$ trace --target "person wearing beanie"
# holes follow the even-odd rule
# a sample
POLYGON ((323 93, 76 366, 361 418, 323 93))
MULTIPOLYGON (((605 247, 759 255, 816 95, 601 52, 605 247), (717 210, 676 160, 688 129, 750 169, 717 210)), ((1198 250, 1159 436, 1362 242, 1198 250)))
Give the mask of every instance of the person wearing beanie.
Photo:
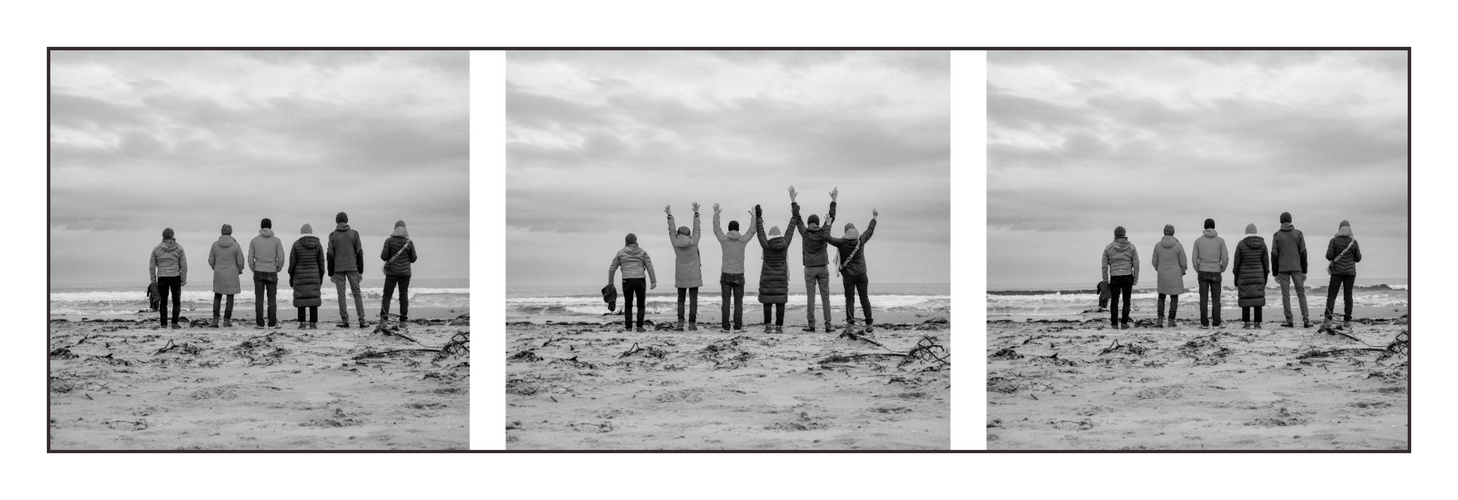
POLYGON ((623 285, 625 331, 646 332, 643 326, 646 307, 646 291, 651 287, 656 289, 656 276, 651 258, 646 251, 639 247, 636 235, 629 232, 625 237, 625 246, 614 256, 609 269, 609 286, 613 283, 617 271, 621 266, 623 273, 623 285), (636 298, 637 305, 636 330, 634 329, 633 306, 636 298))
POLYGON ((170 295, 172 305, 171 328, 180 329, 179 323, 181 288, 187 284, 187 264, 184 249, 175 241, 173 228, 165 228, 162 234, 163 241, 152 250, 149 260, 149 273, 151 282, 157 285, 159 296, 160 328, 168 328, 168 313, 167 302, 170 295))
POLYGON ((868 294, 868 276, 864 257, 865 253, 864 247, 871 237, 876 226, 878 211, 873 208, 873 216, 864 233, 859 233, 852 223, 846 223, 843 238, 831 237, 826 241, 837 249, 837 272, 842 276, 846 303, 846 318, 845 333, 852 333, 855 313, 855 296, 859 296, 864 319, 864 333, 873 333, 873 316, 868 294))
POLYGON ((1305 282, 1308 266, 1307 250, 1302 232, 1292 225, 1292 215, 1288 212, 1283 212, 1280 216, 1281 228, 1272 236, 1270 261, 1276 280, 1281 288, 1285 321, 1281 326, 1290 328, 1295 326, 1290 297, 1293 283, 1298 299, 1304 328, 1311 328, 1306 297, 1305 282))
POLYGON ((337 290, 340 315, 339 328, 349 328, 348 303, 346 297, 346 283, 353 298, 360 328, 368 328, 368 323, 365 317, 360 283, 363 273, 363 248, 358 232, 350 228, 347 213, 339 212, 336 216, 336 229, 329 234, 326 256, 327 271, 337 290))
MULTIPOLYGON (((764 227, 761 206, 756 204, 753 215, 753 222, 756 236, 762 248, 762 264, 759 281, 758 294, 758 301, 763 304, 765 333, 783 333, 784 314, 789 291, 788 250, 793 240, 794 231, 788 231, 782 236, 778 226, 770 228, 767 237, 764 227), (773 324, 770 320, 773 312, 773 324)), ((792 216, 789 227, 793 227, 796 221, 792 216)))
POLYGON ((795 200, 798 193, 790 186, 789 192, 792 203, 792 225, 802 238, 802 263, 805 268, 805 276, 807 303, 807 325, 804 331, 815 332, 815 305, 817 289, 821 299, 826 333, 835 331, 831 322, 831 306, 829 300, 829 261, 826 249, 835 217, 838 188, 832 190, 830 207, 823 225, 817 216, 812 214, 802 222, 799 206, 795 200))
POLYGON ((1228 251, 1224 240, 1219 235, 1215 228, 1215 220, 1206 218, 1202 236, 1195 240, 1191 257, 1197 273, 1197 284, 1200 296, 1200 315, 1201 329, 1212 326, 1211 319, 1215 328, 1222 328, 1220 293, 1221 295, 1221 278, 1228 265, 1228 251))
POLYGON ((245 259, 240 244, 231 236, 233 231, 231 225, 223 224, 219 238, 211 247, 208 258, 209 265, 213 271, 213 289, 214 293, 212 315, 210 326, 215 328, 219 326, 220 306, 226 296, 226 308, 222 314, 222 327, 231 328, 231 317, 234 307, 235 295, 241 292, 240 276, 245 268, 245 259))
POLYGON ((317 329, 319 308, 322 304, 322 285, 325 276, 326 262, 324 247, 317 236, 313 234, 311 225, 306 223, 300 229, 301 236, 292 244, 288 261, 289 284, 293 293, 292 305, 296 308, 298 321, 301 329, 317 329))
POLYGON ((702 285, 702 277, 699 247, 700 237, 700 217, 697 203, 693 203, 693 230, 683 226, 676 229, 670 206, 665 206, 670 241, 675 253, 675 286, 677 290, 677 331, 685 331, 685 299, 687 294, 690 305, 688 316, 688 330, 697 331, 696 315, 698 290, 702 285))
POLYGON ((1330 277, 1327 300, 1324 313, 1323 328, 1330 332, 1333 310, 1339 288, 1343 289, 1344 311, 1342 329, 1350 330, 1351 315, 1353 308, 1352 296, 1356 273, 1355 264, 1361 261, 1360 247, 1354 237, 1349 222, 1343 219, 1336 234, 1330 241, 1325 255, 1329 262, 1328 271, 1330 277))
POLYGON ((385 278, 379 328, 384 329, 388 321, 390 304, 394 291, 398 286, 399 292, 400 310, 398 328, 401 333, 408 333, 408 292, 411 276, 411 266, 417 259, 415 246, 409 237, 405 222, 402 220, 395 223, 391 237, 387 238, 383 246, 380 258, 385 262, 383 271, 385 278))
POLYGON ((1182 280, 1188 268, 1184 246, 1174 237, 1175 229, 1173 225, 1165 225, 1164 235, 1160 242, 1156 244, 1151 257, 1151 264, 1156 269, 1158 298, 1157 303, 1158 316, 1155 327, 1166 327, 1165 306, 1166 298, 1169 298, 1170 305, 1167 326, 1174 328, 1179 295, 1186 290, 1182 280))
POLYGON ((1261 329, 1263 307, 1266 305, 1265 290, 1271 274, 1271 266, 1265 242, 1257 233, 1257 227, 1252 223, 1246 227, 1245 236, 1235 247, 1232 269, 1238 293, 1238 305, 1241 309, 1243 328, 1247 329, 1252 328, 1252 311, 1255 329, 1261 329))
POLYGON ((1109 283, 1111 299, 1110 304, 1111 324, 1112 328, 1128 329, 1131 323, 1130 312, 1130 305, 1133 287, 1138 283, 1140 265, 1137 250, 1127 239, 1125 229, 1119 225, 1114 232, 1115 239, 1104 248, 1101 263, 1103 281, 1109 283), (1122 316, 1120 305, 1122 298, 1122 316))
POLYGON ((743 296, 745 284, 745 251, 747 244, 755 237, 748 231, 741 232, 738 221, 730 221, 728 233, 722 232, 720 222, 720 206, 716 202, 714 206, 713 227, 715 235, 721 246, 722 255, 721 274, 721 330, 725 333, 731 332, 731 299, 732 301, 732 330, 737 332, 743 329, 743 296))
POLYGON ((248 258, 249 266, 252 271, 255 294, 255 329, 262 329, 266 326, 270 328, 278 328, 276 298, 278 279, 278 273, 285 269, 286 255, 281 240, 273 234, 271 219, 265 218, 260 221, 259 235, 254 237, 250 242, 248 258))

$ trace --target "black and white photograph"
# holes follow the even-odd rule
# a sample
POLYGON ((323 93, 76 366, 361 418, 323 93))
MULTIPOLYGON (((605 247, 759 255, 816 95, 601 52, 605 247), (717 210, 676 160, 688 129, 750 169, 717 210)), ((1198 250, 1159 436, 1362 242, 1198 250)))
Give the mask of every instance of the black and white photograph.
POLYGON ((950 65, 947 51, 702 51, 508 51, 506 55, 506 436, 507 450, 933 450, 950 448, 951 314, 950 65))
POLYGON ((998 450, 1409 450, 1409 264, 1408 50, 1070 51, 989 51, 987 61, 987 447, 998 450))
POLYGON ((469 448, 469 60, 467 51, 388 51, 54 50, 49 52, 49 450, 463 450, 469 448))

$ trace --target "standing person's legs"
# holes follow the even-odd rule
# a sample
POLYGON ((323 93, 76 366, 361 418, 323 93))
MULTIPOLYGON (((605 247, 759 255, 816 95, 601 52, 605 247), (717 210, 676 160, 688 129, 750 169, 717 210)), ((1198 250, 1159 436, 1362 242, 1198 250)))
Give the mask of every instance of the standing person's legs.
POLYGON ((868 296, 868 275, 860 275, 856 281, 856 287, 862 307, 862 313, 864 320, 864 326, 869 328, 873 323, 873 317, 872 310, 868 296))
POLYGON ((167 277, 159 277, 157 284, 159 298, 158 303, 159 318, 161 327, 166 327, 168 324, 168 295, 170 287, 166 285, 167 277))
POLYGON ((346 294, 346 278, 344 273, 339 272, 329 277, 336 286, 338 298, 339 313, 341 318, 341 324, 347 326, 349 319, 346 294))
POLYGON ((318 322, 318 316, 319 306, 308 306, 309 320, 311 327, 318 322))
POLYGON ((775 325, 778 327, 782 327, 784 323, 784 319, 786 307, 786 303, 778 303, 774 305, 775 307, 775 325))
POLYGON ((253 278, 255 301, 255 322, 257 327, 264 327, 266 318, 265 313, 265 294, 266 284, 262 279, 262 273, 255 271, 253 274, 253 278))
POLYGON ((697 322, 697 298, 699 287, 689 288, 689 301, 690 305, 689 312, 689 322, 692 327, 696 328, 697 322))
POLYGON ((829 281, 829 273, 828 268, 821 266, 817 276, 817 282, 819 290, 826 328, 830 328, 832 323, 831 319, 832 309, 830 300, 829 281))
POLYGON ((1309 311, 1307 303, 1305 286, 1304 285, 1306 277, 1305 273, 1299 272, 1293 272, 1292 277, 1298 300, 1302 317, 1304 323, 1310 324, 1309 311))
POLYGON ((1164 314, 1167 295, 1163 293, 1158 293, 1157 302, 1157 327, 1163 327, 1165 315, 1164 314))
POLYGON ((1293 273, 1289 272, 1283 272, 1276 275, 1276 279, 1281 289, 1282 297, 1282 305, 1284 312, 1285 319, 1287 323, 1293 323, 1293 317, 1290 300, 1291 284, 1291 278, 1293 273))
POLYGON ((396 279, 399 292, 400 312, 400 322, 403 323, 407 322, 409 318, 408 307, 409 309, 409 301, 408 296, 411 276, 401 276, 396 279))
POLYGON ((1342 277, 1338 275, 1331 275, 1329 281, 1327 299, 1323 315, 1323 319, 1328 322, 1332 320, 1333 311, 1339 288, 1343 282, 1342 277))
POLYGON ((361 274, 357 271, 346 273, 350 286, 350 290, 354 300, 358 317, 362 325, 366 323, 360 283, 362 278, 361 274))
POLYGON ((636 325, 639 329, 643 328, 646 311, 646 293, 648 288, 648 284, 646 278, 639 278, 635 288, 635 292, 639 306, 636 318, 636 325))
POLYGON ((1221 307, 1221 282, 1219 273, 1212 273, 1213 277, 1211 284, 1211 293, 1212 297, 1211 312, 1214 326, 1218 327, 1222 326, 1221 307))
POLYGON ((807 309, 806 309, 808 328, 813 329, 816 323, 815 310, 816 295, 815 291, 817 280, 814 274, 813 267, 806 267, 804 272, 805 284, 805 289, 807 304, 807 309))
POLYGON ((721 273, 720 286, 721 284, 721 329, 726 330, 730 330, 730 319, 731 297, 733 287, 729 280, 731 275, 727 273, 721 273))
POLYGON ((277 277, 276 273, 270 273, 270 279, 267 283, 267 297, 268 305, 267 309, 269 326, 277 326, 277 304, 276 300, 277 290, 277 277))
POLYGON ((621 286, 623 293, 624 302, 623 311, 625 328, 630 331, 633 329, 632 317, 634 298, 633 289, 629 279, 624 279, 621 286))
POLYGON ((1200 322, 1202 327, 1206 327, 1210 326, 1209 317, 1207 313, 1208 303, 1208 298, 1211 286, 1210 280, 1208 281, 1206 272, 1197 272, 1197 283, 1200 299, 1199 303, 1200 311, 1200 322))
POLYGON ((678 326, 681 330, 683 326, 685 311, 685 302, 687 289, 681 287, 677 289, 677 318, 678 326))
MULTIPOLYGON (((215 292, 212 305, 212 317, 214 321, 212 326, 216 326, 217 320, 220 316, 221 308, 222 294, 215 292)), ((1328 316, 1331 309, 1328 307, 1328 316)))
POLYGON ((1122 286, 1121 292, 1122 304, 1123 309, 1120 318, 1121 323, 1126 325, 1132 322, 1131 317, 1131 310, 1132 290, 1134 285, 1132 276, 1128 276, 1122 286))
POLYGON ((302 324, 306 324, 306 307, 296 307, 297 311, 297 321, 302 324))
POLYGON ((772 316, 773 304, 766 303, 762 304, 763 308, 764 323, 766 327, 772 326, 772 316))
POLYGON ((853 276, 842 274, 845 303, 845 322, 847 329, 854 323, 855 307, 855 280, 853 276))
POLYGON ((1355 275, 1345 275, 1342 279, 1344 304, 1344 322, 1350 323, 1353 309, 1353 288, 1355 279, 1355 275))
POLYGON ((172 308, 171 315, 171 324, 175 326, 178 324, 180 314, 181 284, 181 277, 177 277, 170 283, 172 308))
POLYGON ((235 300, 235 294, 227 294, 226 297, 226 305, 224 310, 224 314, 223 318, 226 320, 231 320, 231 316, 233 312, 235 300))
POLYGON ((1170 303, 1168 319, 1171 327, 1174 327, 1174 322, 1176 318, 1178 305, 1179 295, 1175 294, 1170 296, 1170 303))
POLYGON ((736 283, 733 287, 734 310, 733 327, 736 330, 741 330, 743 327, 743 301, 745 284, 743 276, 744 275, 740 274, 736 276, 736 283))
POLYGON ((386 275, 383 287, 383 293, 381 310, 380 314, 381 322, 384 322, 387 318, 389 313, 391 300, 392 300, 397 283, 397 276, 386 275))
POLYGON ((1262 321, 1263 311, 1263 306, 1254 306, 1254 321, 1257 327, 1259 327, 1262 321))
POLYGON ((1251 311, 1252 307, 1248 306, 1241 306, 1241 318, 1243 323, 1247 323, 1247 328, 1251 318, 1251 311))

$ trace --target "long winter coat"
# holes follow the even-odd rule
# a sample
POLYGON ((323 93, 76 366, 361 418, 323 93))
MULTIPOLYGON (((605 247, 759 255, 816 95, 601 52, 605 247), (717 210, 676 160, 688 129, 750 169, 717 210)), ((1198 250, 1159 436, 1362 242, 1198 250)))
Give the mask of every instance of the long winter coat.
POLYGON ((865 260, 865 246, 871 237, 876 226, 876 219, 872 219, 864 232, 855 238, 843 238, 831 237, 826 241, 838 250, 838 264, 841 274, 845 276, 864 276, 867 272, 865 260))
POLYGON ((293 291, 293 307, 316 307, 322 305, 321 286, 324 280, 326 267, 325 252, 319 238, 311 234, 305 234, 293 243, 289 259, 289 281, 293 291))
POLYGON ((1333 262, 1329 272, 1332 275, 1356 276, 1355 264, 1361 261, 1360 245, 1354 239, 1350 226, 1342 226, 1336 236, 1330 240, 1326 254, 1326 260, 1333 262), (1343 250, 1347 248, 1350 242, 1350 248, 1343 254, 1343 250))
POLYGON ((241 292, 241 285, 239 277, 245 266, 245 259, 241 247, 231 235, 223 235, 212 245, 208 258, 208 262, 213 271, 213 293, 227 295, 237 294, 241 292))
POLYGON ((788 299, 789 282, 787 254, 795 233, 793 229, 786 231, 783 237, 767 238, 763 225, 762 217, 756 217, 755 224, 755 229, 758 240, 762 248, 762 265, 758 293, 758 302, 765 304, 786 304, 788 299))
POLYGON ((1181 243, 1173 235, 1165 235, 1155 247, 1152 254, 1151 263, 1157 272, 1157 292, 1166 295, 1177 295, 1183 293, 1186 289, 1183 282, 1183 278, 1188 268, 1185 251, 1181 243))
POLYGON ((1128 242, 1127 238, 1119 238, 1107 245, 1103 252, 1101 268, 1104 282, 1110 282, 1110 276, 1117 276, 1132 275, 1134 285, 1138 283, 1140 267, 1138 254, 1134 246, 1128 242))
POLYGON ((1271 263, 1273 270, 1273 274, 1298 271, 1304 274, 1308 273, 1308 255, 1303 233, 1289 223, 1284 223, 1279 231, 1273 235, 1271 246, 1271 263))
POLYGON ((691 234, 686 236, 677 233, 674 219, 671 215, 668 217, 669 235, 675 254, 675 288, 697 288, 703 285, 699 247, 700 237, 700 216, 695 212, 691 234))
POLYGON ((384 274, 388 276, 411 276, 411 264, 417 261, 416 249, 413 241, 409 239, 405 226, 397 226, 391 237, 385 240, 380 257, 385 262, 384 269, 384 274))
POLYGON ((1262 307, 1266 305, 1265 288, 1271 274, 1271 269, 1266 246, 1262 237, 1255 235, 1247 235, 1236 247, 1232 269, 1236 286, 1238 290, 1238 306, 1243 307, 1262 307))
POLYGON ((832 201, 826 217, 815 231, 809 230, 801 218, 798 203, 792 201, 792 211, 791 230, 786 231, 787 236, 791 231, 798 231, 803 239, 802 264, 805 267, 828 266, 829 262, 826 250, 828 241, 831 236, 831 226, 835 218, 836 202, 832 201))
POLYGON ((149 273, 151 280, 155 282, 158 277, 182 277, 182 281, 186 281, 187 271, 187 264, 184 250, 173 238, 164 241, 154 248, 150 255, 149 262, 149 273))

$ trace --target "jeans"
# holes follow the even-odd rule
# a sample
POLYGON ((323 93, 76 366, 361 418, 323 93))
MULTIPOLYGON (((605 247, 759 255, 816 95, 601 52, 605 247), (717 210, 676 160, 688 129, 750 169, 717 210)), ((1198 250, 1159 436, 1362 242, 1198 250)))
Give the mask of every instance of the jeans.
POLYGON ((732 325, 735 330, 742 329, 743 298, 745 283, 744 274, 721 273, 721 294, 722 298, 721 315, 721 327, 726 330, 730 328, 731 304, 732 299, 733 320, 732 325))
POLYGON ((685 296, 688 295, 690 306, 688 318, 690 323, 696 323, 697 302, 697 298, 699 287, 691 288, 677 288, 677 318, 680 323, 684 321, 685 305, 685 296))
POLYGON ((855 314, 855 299, 858 294, 865 319, 864 324, 868 326, 872 324, 872 311, 868 297, 868 275, 853 276, 848 274, 843 276, 843 281, 846 304, 846 324, 850 325, 853 321, 855 314))
POLYGON ((1339 287, 1343 289, 1344 311, 1344 321, 1350 322, 1353 308, 1353 300, 1352 298, 1355 275, 1331 275, 1330 280, 1327 302, 1325 309, 1325 318, 1329 320, 1332 316, 1338 289, 1339 287))
POLYGON ((776 304, 764 303, 764 322, 766 326, 770 325, 772 312, 773 309, 774 325, 779 326, 783 326, 784 321, 785 305, 784 303, 774 303, 776 304))
POLYGON ((306 309, 308 313, 308 323, 318 323, 318 306, 311 306, 309 307, 297 307, 297 315, 299 323, 304 323, 306 319, 306 309))
MULTIPOLYGON (((223 318, 230 319, 233 311, 235 296, 234 294, 228 294, 226 297, 226 308, 224 312, 223 318)), ((220 307, 224 294, 215 293, 213 302, 212 315, 215 319, 219 317, 220 307)))
POLYGON ((637 328, 643 328, 646 305, 646 297, 647 283, 646 278, 625 278, 622 282, 622 286, 624 298, 624 306, 623 311, 625 319, 625 328, 633 329, 633 307, 635 296, 638 305, 637 318, 637 328))
POLYGON ((1157 306, 1158 318, 1164 318, 1165 305, 1166 299, 1168 296, 1170 305, 1168 318, 1172 320, 1176 318, 1176 312, 1178 301, 1178 294, 1166 294, 1158 293, 1157 306))
POLYGON ((276 272, 262 272, 254 271, 253 276, 255 291, 255 307, 256 325, 265 326, 265 296, 266 294, 267 320, 267 326, 277 326, 277 315, 276 298, 278 277, 276 272))
POLYGON ((1130 323, 1130 305, 1134 280, 1132 275, 1124 275, 1122 276, 1111 276, 1109 282, 1111 298, 1110 303, 1111 324, 1118 327, 1120 323, 1130 323), (1121 315, 1120 300, 1122 298, 1122 317, 1121 315))
POLYGON ((1304 284, 1306 276, 1304 273, 1297 271, 1283 272, 1276 275, 1276 279, 1282 290, 1282 303, 1286 322, 1293 323, 1293 312, 1291 307, 1290 294, 1291 285, 1294 283, 1299 302, 1300 310, 1303 320, 1309 322, 1309 316, 1304 284))
POLYGON ((1262 322, 1262 315, 1263 307, 1259 306, 1246 306, 1241 308, 1242 310, 1242 321, 1247 322, 1251 321, 1251 311, 1254 310, 1254 321, 1258 323, 1262 322))
POLYGON ((358 316, 363 322, 365 317, 360 285, 361 275, 356 271, 340 271, 331 276, 331 280, 335 283, 338 295, 338 299, 341 321, 348 322, 349 318, 346 297, 346 282, 354 300, 358 316))
POLYGON ((387 317, 390 309, 390 304, 394 291, 398 285, 399 291, 400 313, 400 322, 404 322, 408 321, 408 289, 411 276, 392 276, 386 275, 383 293, 383 302, 381 312, 381 318, 387 317))
POLYGON ((816 324, 815 315, 815 307, 817 286, 822 302, 824 319, 827 325, 831 325, 831 306, 829 300, 829 272, 826 266, 805 267, 806 294, 808 303, 807 308, 807 322, 812 328, 816 324))
POLYGON ((159 307, 160 319, 162 326, 168 325, 168 299, 170 294, 172 307, 171 324, 175 325, 178 323, 180 312, 181 276, 174 276, 170 277, 157 277, 159 297, 159 307))
POLYGON ((1200 320, 1202 326, 1210 326, 1210 317, 1213 317, 1213 324, 1217 327, 1221 325, 1221 303, 1220 299, 1221 289, 1221 274, 1217 272, 1197 272, 1200 297, 1200 320), (1208 297, 1213 295, 1213 302, 1207 302, 1208 297), (1212 305, 1207 307, 1207 303, 1212 305))

